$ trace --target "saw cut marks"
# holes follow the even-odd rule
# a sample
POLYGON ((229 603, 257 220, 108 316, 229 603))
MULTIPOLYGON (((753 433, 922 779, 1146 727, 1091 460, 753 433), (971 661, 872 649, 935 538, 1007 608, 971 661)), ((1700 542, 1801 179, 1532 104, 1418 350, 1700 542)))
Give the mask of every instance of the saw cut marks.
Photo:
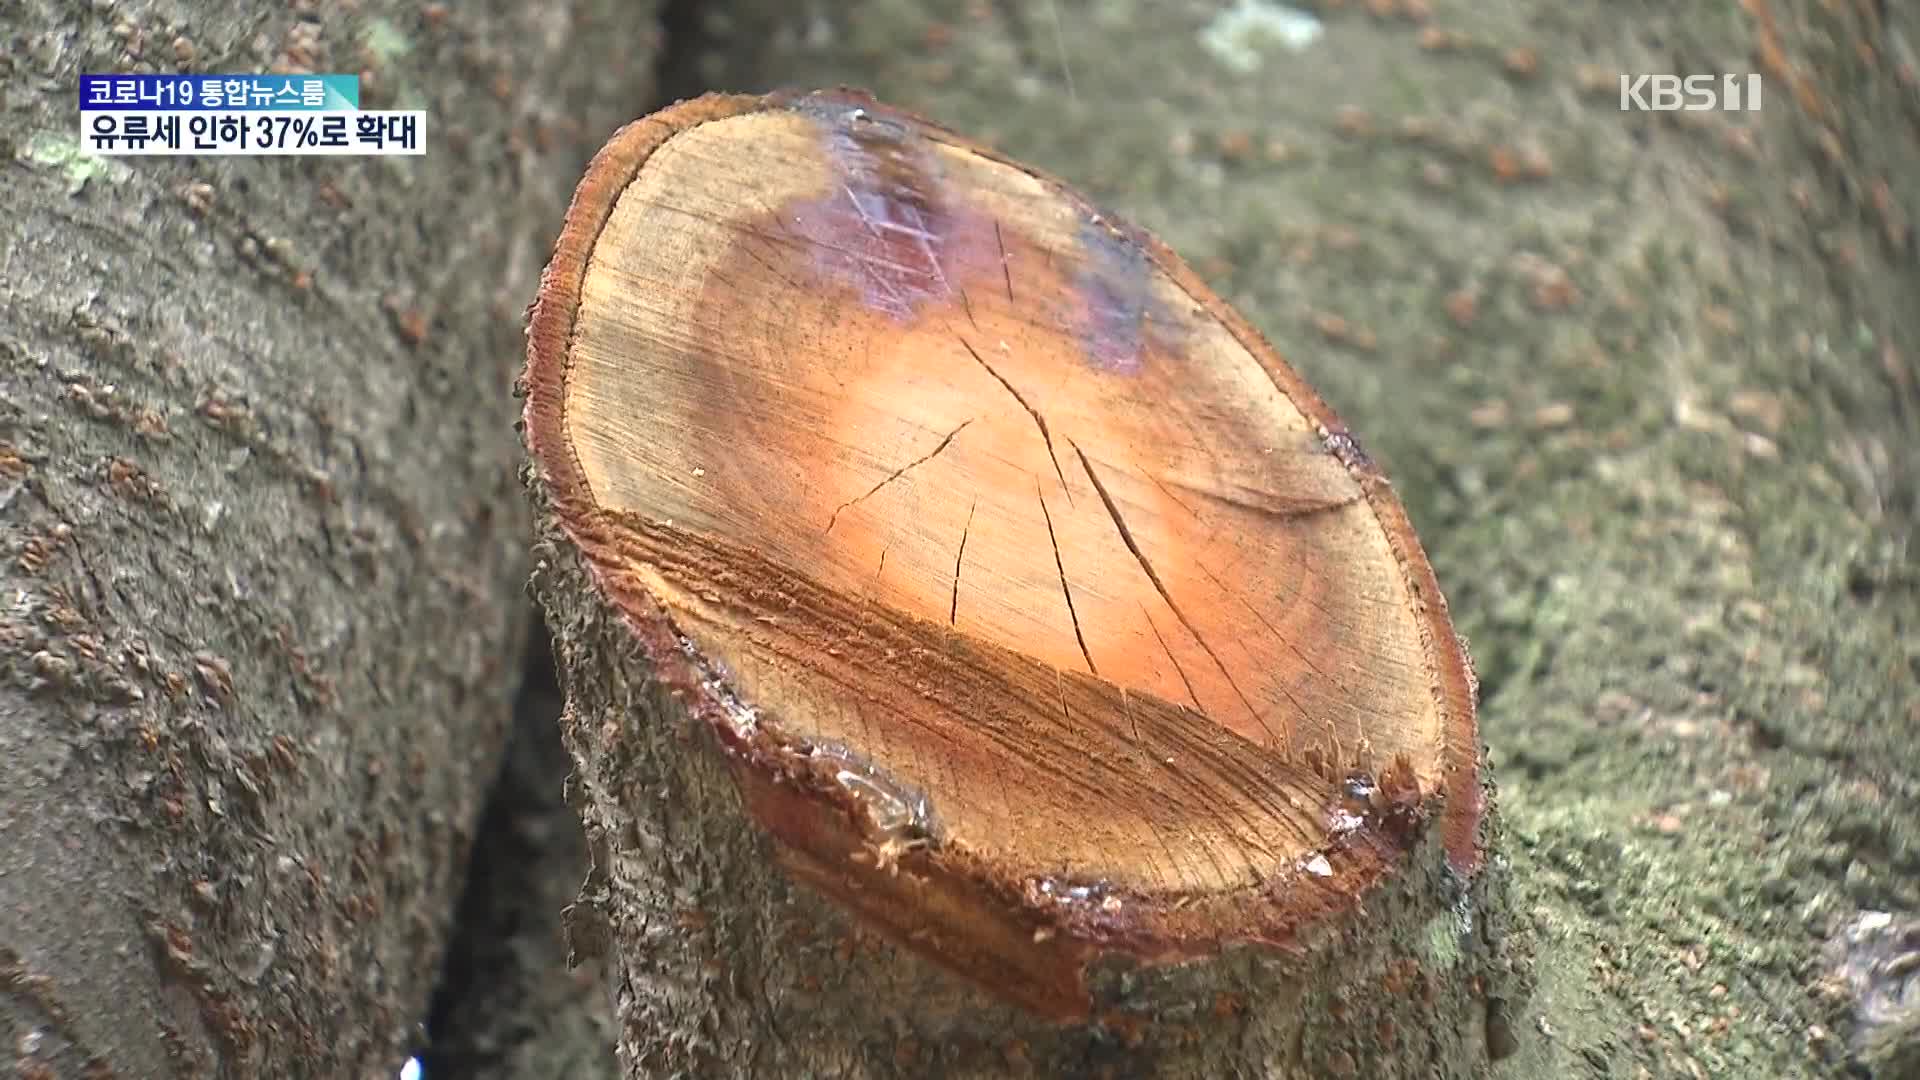
POLYGON ((635 125, 604 152, 578 201, 535 317, 529 438, 605 573, 631 583, 756 718, 752 744, 803 756, 828 746, 919 808, 911 854, 884 867, 838 867, 816 852, 806 874, 829 889, 903 868, 968 882, 1031 907, 1143 912, 1161 940, 1273 938, 1376 877, 1430 814, 1449 804, 1448 852, 1471 868, 1479 800, 1470 677, 1417 541, 1375 466, 1319 397, 1171 254, 1047 178, 925 122, 847 92, 759 99, 703 99, 635 125), (1381 807, 1353 791, 1392 796, 1407 834, 1365 839, 1381 807))

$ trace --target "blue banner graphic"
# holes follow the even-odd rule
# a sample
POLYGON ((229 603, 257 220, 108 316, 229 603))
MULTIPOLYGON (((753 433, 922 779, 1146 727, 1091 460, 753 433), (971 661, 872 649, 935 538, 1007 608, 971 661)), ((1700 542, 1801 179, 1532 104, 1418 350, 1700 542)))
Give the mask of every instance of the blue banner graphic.
POLYGON ((358 75, 174 75, 82 74, 79 86, 79 104, 82 111, 246 111, 313 112, 359 109, 358 75))

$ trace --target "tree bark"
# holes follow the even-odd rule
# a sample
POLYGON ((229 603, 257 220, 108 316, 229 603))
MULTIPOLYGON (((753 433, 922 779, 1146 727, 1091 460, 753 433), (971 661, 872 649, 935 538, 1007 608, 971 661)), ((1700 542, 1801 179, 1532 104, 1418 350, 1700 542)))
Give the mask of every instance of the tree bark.
POLYGON ((655 35, 646 9, 616 3, 303 6, 183 2, 76 5, 35 0, 0 10, 5 103, 0 168, 0 748, 0 1026, 21 1076, 323 1076, 391 1074, 417 1040, 483 789, 495 770, 519 670, 526 519, 513 488, 510 388, 520 316, 572 176, 608 130, 646 105, 655 35), (427 108, 428 155, 418 159, 100 160, 78 152, 74 87, 81 71, 358 71, 365 106, 427 108))
POLYGON ((1496 1031, 1525 983, 1508 948, 1501 874, 1488 871, 1486 799, 1468 669, 1423 555, 1385 481, 1338 417, 1171 253, 1043 175, 855 93, 688 101, 627 127, 599 154, 577 193, 531 316, 525 428, 542 546, 535 584, 554 628, 594 872, 575 922, 611 937, 622 1052, 631 1074, 862 1075, 1094 1075, 1121 1064, 1142 1074, 1476 1076, 1504 1047, 1496 1031))

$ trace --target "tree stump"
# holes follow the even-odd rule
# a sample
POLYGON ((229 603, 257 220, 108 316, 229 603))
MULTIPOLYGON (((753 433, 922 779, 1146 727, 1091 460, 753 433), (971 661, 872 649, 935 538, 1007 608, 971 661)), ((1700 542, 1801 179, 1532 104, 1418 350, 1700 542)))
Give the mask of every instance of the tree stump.
POLYGON ((608 945, 624 1062, 634 1074, 1468 1076, 1506 1044, 1502 1003, 1521 991, 1506 942, 1470 666, 1421 547, 1384 477, 1328 406, 1174 254, 1053 180, 928 122, 843 91, 766 97, 707 96, 629 125, 595 159, 578 190, 531 314, 524 431, 541 531, 534 587, 549 614, 569 702, 565 728, 595 867, 569 923, 576 942, 608 945))

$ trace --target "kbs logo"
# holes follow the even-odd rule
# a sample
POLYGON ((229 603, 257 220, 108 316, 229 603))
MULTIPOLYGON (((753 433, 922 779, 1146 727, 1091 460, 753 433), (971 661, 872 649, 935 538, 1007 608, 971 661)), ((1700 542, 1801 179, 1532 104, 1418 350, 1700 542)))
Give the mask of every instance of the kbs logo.
POLYGON ((1710 110, 1739 111, 1759 111, 1762 100, 1762 80, 1760 74, 1737 74, 1680 76, 1676 75, 1623 75, 1619 76, 1619 107, 1621 111, 1705 111, 1710 110))

